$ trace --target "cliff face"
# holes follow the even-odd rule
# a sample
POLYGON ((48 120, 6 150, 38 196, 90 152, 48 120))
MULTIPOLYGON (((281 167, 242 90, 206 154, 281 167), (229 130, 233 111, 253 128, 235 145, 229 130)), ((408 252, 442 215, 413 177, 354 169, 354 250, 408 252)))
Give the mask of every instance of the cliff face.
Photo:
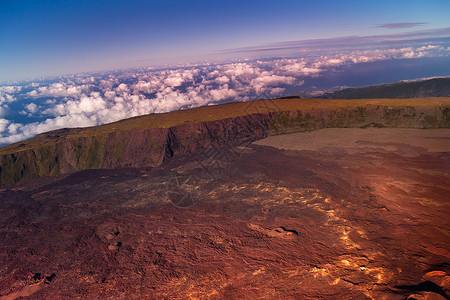
POLYGON ((367 107, 296 110, 259 113, 207 122, 189 123, 167 128, 138 129, 83 136, 44 142, 36 147, 4 153, 0 157, 0 187, 4 187, 20 181, 38 177, 58 175, 86 169, 156 166, 176 155, 191 153, 214 147, 231 146, 264 138, 270 135, 334 127, 398 127, 421 128, 450 128, 450 108, 444 107, 367 107))

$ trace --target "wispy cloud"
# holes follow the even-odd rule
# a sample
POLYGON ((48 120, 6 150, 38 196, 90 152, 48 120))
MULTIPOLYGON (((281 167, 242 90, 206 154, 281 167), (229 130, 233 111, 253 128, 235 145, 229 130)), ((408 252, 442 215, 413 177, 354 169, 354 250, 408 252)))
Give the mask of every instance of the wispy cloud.
POLYGON ((409 23, 393 23, 379 24, 375 27, 379 28, 396 29, 410 28, 414 27, 421 26, 428 24, 427 22, 411 22, 409 23))
MULTIPOLYGON (((67 127, 81 127, 97 125, 145 114, 165 112, 219 103, 230 100, 239 101, 261 98, 269 98, 286 95, 286 91, 298 91, 300 87, 323 76, 329 72, 338 72, 341 66, 395 59, 405 59, 449 55, 450 50, 446 46, 427 42, 413 46, 393 48, 337 51, 333 53, 304 57, 260 59, 213 65, 198 65, 181 68, 136 70, 98 74, 81 75, 64 77, 52 82, 29 83, 22 85, 0 86, 0 145, 16 142, 46 131, 67 127), (10 113, 14 108, 21 117, 16 120, 10 113)), ((339 41, 352 41, 351 37, 339 41)), ((316 45, 327 41, 315 41, 316 45)), ((414 36, 424 36, 423 32, 414 36)))
POLYGON ((438 39, 450 39, 450 27, 436 29, 415 31, 404 33, 376 35, 364 36, 348 36, 324 39, 314 39, 282 42, 246 47, 228 49, 224 49, 218 52, 227 54, 236 53, 268 53, 286 51, 315 52, 319 50, 327 50, 332 51, 346 49, 346 50, 357 49, 374 46, 379 47, 387 46, 392 47, 400 47, 403 45, 414 42, 421 43, 425 41, 430 41, 438 39))

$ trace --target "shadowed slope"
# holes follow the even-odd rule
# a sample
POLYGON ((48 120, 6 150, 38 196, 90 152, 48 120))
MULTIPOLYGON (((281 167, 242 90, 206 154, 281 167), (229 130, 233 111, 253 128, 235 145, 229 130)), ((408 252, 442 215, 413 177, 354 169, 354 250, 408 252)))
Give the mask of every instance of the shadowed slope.
POLYGON ((450 98, 413 99, 327 100, 321 99, 290 99, 260 100, 242 103, 233 103, 162 114, 155 114, 133 118, 105 125, 95 127, 58 130, 43 134, 29 140, 11 145, 0 149, 0 186, 6 186, 24 180, 38 177, 58 175, 86 169, 156 166, 176 155, 195 152, 203 149, 236 145, 261 139, 269 135, 333 127, 400 127, 423 128, 450 128, 450 98))
POLYGON ((444 132, 450 129, 431 130, 379 128, 353 129, 329 129, 273 137, 241 147, 221 150, 235 156, 217 156, 215 164, 208 164, 210 158, 198 153, 177 156, 159 167, 138 169, 86 170, 68 175, 35 179, 0 191, 0 290, 0 296, 13 297, 32 294, 32 299, 384 299, 443 299, 450 289, 449 180, 450 144, 444 132), (338 144, 329 139, 328 131, 342 140, 338 144), (430 146, 430 140, 441 140, 443 147, 430 146), (406 134, 414 140, 400 138, 406 134))

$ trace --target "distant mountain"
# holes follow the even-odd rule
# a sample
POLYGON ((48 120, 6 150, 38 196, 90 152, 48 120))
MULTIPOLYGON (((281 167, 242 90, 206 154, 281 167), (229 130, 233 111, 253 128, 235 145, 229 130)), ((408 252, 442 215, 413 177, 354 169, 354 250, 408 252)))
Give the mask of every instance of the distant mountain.
POLYGON ((282 99, 239 102, 160 114, 154 114, 137 117, 96 127, 63 129, 41 134, 31 139, 0 148, 0 188, 25 180, 40 177, 66 174, 87 169, 111 169, 137 167, 155 167, 176 156, 205 151, 214 155, 222 155, 217 149, 221 147, 244 145, 271 135, 324 128, 345 127, 365 128, 370 127, 437 128, 450 128, 450 98, 424 98, 422 99, 373 99, 351 100, 299 99, 282 99))
POLYGON ((319 98, 332 99, 361 99, 384 98, 412 98, 435 97, 446 97, 450 96, 450 78, 436 78, 427 80, 408 82, 406 81, 394 83, 344 89, 327 93, 326 93, 319 98))

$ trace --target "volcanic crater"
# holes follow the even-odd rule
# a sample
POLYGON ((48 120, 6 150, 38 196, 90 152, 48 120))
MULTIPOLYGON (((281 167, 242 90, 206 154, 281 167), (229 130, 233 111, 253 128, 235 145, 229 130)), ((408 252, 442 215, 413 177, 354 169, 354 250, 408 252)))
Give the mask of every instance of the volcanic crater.
POLYGON ((159 165, 90 169, 21 181, 0 190, 0 239, 0 299, 61 299, 65 298, 110 299, 449 299, 450 285, 450 201, 450 129, 379 128, 358 126, 364 128, 328 128, 278 135, 262 135, 258 141, 215 146, 207 155, 201 150, 177 153, 159 165))

